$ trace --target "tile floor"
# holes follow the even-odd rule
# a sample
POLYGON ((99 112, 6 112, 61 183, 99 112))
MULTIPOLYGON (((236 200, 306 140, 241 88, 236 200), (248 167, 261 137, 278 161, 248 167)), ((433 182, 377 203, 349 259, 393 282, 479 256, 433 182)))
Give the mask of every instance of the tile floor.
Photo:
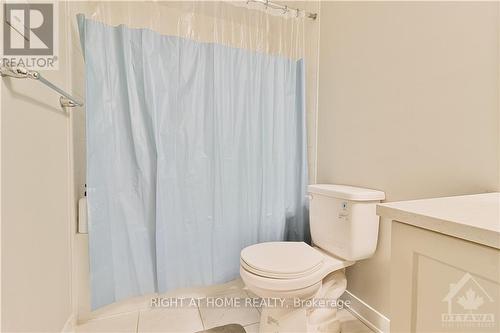
MULTIPOLYGON (((93 318, 75 327, 77 333, 91 333, 98 332, 105 333, 132 332, 136 333, 143 332, 161 332, 192 333, 227 324, 236 323, 244 326, 247 333, 258 333, 260 309, 255 307, 214 307, 206 303, 216 298, 233 299, 242 299, 253 296, 246 291, 242 282, 239 279, 226 284, 204 288, 176 291, 161 296, 163 301, 168 300, 160 306, 151 306, 151 297, 138 303, 137 299, 112 305, 106 308, 99 310, 93 318), (169 306, 169 300, 178 297, 189 297, 188 301, 175 307, 169 306), (190 298, 202 299, 191 304, 190 298)), ((343 333, 371 333, 371 330, 346 310, 341 310, 338 314, 341 320, 343 333)))

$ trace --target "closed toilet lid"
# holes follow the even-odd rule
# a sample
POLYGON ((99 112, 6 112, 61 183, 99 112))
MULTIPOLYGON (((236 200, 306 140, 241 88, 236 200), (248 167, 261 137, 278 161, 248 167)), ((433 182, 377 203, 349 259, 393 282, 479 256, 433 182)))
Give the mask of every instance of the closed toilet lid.
POLYGON ((267 277, 282 278, 298 278, 310 274, 320 268, 323 263, 324 257, 320 252, 303 242, 267 242, 257 244, 247 247, 241 251, 241 264, 243 268, 255 274, 267 277))

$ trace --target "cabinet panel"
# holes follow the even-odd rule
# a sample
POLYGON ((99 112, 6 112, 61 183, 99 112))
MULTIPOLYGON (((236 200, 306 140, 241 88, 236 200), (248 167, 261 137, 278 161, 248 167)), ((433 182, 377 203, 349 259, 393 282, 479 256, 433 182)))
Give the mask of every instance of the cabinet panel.
POLYGON ((391 332, 498 332, 500 312, 500 251, 495 249, 393 221, 392 232, 391 298, 391 332))

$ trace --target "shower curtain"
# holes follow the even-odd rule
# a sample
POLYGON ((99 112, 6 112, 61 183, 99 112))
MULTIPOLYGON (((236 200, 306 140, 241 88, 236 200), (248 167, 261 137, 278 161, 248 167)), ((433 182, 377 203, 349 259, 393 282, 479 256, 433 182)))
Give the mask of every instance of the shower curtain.
POLYGON ((86 72, 87 173, 89 219, 89 239, 92 309, 124 298, 179 288, 225 282, 239 276, 239 255, 242 248, 258 242, 285 240, 304 240, 309 236, 305 192, 307 177, 307 158, 306 154, 304 64, 302 58, 303 18, 279 13, 275 15, 258 8, 239 7, 225 3, 174 5, 151 4, 149 23, 119 24, 119 19, 110 18, 111 7, 102 7, 89 18, 79 14, 78 20, 86 72), (174 10, 178 18, 172 31, 162 23, 161 13, 170 18, 174 10))

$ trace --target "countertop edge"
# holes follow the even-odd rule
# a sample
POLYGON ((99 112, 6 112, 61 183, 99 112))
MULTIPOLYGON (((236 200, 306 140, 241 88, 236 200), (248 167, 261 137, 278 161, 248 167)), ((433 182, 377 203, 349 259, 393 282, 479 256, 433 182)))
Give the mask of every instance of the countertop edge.
POLYGON ((392 207, 385 206, 378 204, 376 208, 377 215, 384 218, 432 231, 446 235, 462 239, 500 250, 500 234, 492 230, 484 229, 469 225, 463 224, 448 220, 445 220, 392 207))

